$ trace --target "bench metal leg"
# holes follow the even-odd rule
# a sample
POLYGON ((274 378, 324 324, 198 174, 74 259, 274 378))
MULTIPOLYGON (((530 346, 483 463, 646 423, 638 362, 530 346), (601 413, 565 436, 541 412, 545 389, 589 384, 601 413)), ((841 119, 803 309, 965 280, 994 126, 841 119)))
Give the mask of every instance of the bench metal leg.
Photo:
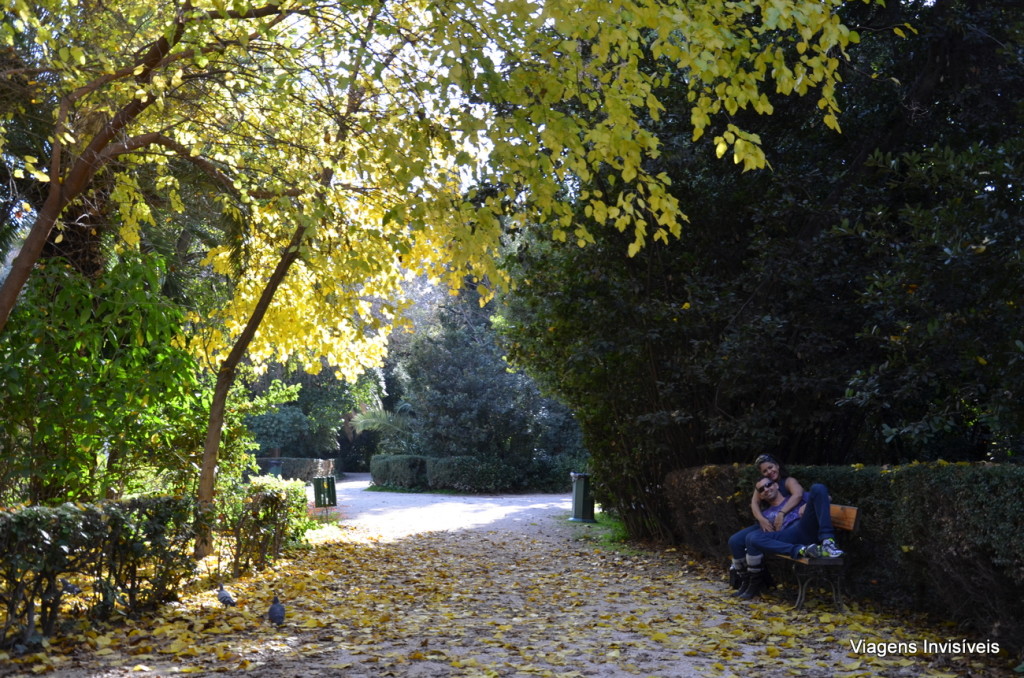
POLYGON ((806 592, 811 581, 818 579, 828 583, 832 591, 834 603, 839 611, 845 610, 841 595, 842 573, 840 569, 831 567, 826 570, 800 564, 794 564, 793 569, 798 586, 798 595, 793 609, 801 609, 806 601, 806 592))
MULTIPOLYGON (((795 609, 801 609, 805 601, 807 587, 811 579, 807 577, 802 577, 799 573, 795 573, 796 575, 798 586, 798 593, 794 608, 795 609)), ((795 566, 793 570, 797 570, 795 566)))

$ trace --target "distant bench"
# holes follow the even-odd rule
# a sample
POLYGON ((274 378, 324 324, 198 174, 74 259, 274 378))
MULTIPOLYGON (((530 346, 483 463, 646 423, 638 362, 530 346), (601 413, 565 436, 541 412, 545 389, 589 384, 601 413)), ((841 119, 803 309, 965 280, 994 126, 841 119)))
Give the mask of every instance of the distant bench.
MULTIPOLYGON (((842 585, 846 556, 829 558, 825 557, 817 558, 798 557, 796 558, 780 554, 773 554, 773 558, 791 563, 798 586, 798 596, 794 607, 799 610, 805 602, 808 585, 814 580, 825 581, 830 585, 837 608, 841 610, 844 608, 841 597, 842 585)), ((859 527, 859 511, 857 507, 834 504, 830 504, 830 516, 834 528, 851 534, 859 527)))

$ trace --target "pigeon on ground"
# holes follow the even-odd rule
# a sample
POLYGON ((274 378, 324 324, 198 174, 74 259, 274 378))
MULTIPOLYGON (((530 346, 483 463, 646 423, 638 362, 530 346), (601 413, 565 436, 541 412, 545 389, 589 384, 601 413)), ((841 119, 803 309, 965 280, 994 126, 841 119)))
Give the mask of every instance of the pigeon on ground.
POLYGON ((221 582, 217 595, 218 600, 226 607, 229 606, 235 606, 236 602, 231 593, 224 588, 221 582))
POLYGON ((275 625, 280 625, 284 622, 285 616, 285 606, 280 602, 279 598, 276 594, 273 599, 267 615, 268 620, 275 625))

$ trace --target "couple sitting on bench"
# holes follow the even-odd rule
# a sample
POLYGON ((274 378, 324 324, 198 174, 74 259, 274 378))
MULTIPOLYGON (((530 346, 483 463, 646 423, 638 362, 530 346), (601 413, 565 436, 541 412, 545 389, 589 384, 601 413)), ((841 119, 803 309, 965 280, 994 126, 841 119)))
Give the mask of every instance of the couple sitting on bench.
POLYGON ((739 577, 740 587, 734 595, 745 600, 757 597, 764 586, 763 558, 765 554, 776 554, 794 559, 807 558, 837 558, 844 554, 836 545, 830 511, 830 495, 825 485, 815 484, 805 492, 799 482, 787 474, 783 466, 772 456, 765 454, 758 457, 755 464, 761 475, 755 484, 751 508, 757 523, 734 534, 729 540, 733 569, 739 577))

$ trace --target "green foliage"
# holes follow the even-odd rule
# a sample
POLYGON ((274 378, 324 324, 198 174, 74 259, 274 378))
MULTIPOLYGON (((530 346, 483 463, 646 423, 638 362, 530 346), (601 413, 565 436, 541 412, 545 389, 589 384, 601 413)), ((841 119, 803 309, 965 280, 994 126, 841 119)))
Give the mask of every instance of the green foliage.
POLYGON ((375 484, 403 489, 426 489, 428 485, 426 469, 426 458, 415 455, 376 455, 371 458, 370 468, 371 476, 375 484))
MULTIPOLYGON (((980 634, 1019 648, 1024 634, 1024 549, 1019 536, 1024 528, 1024 506, 1019 489, 1024 481, 1024 466, 935 462, 894 466, 792 466, 789 471, 805 488, 816 482, 828 486, 833 502, 859 507, 861 525, 852 537, 840 537, 842 547, 849 555, 847 578, 853 594, 932 612, 973 627, 980 634)), ((670 474, 665 484, 673 509, 673 530, 680 542, 709 557, 724 560, 728 535, 754 522, 748 508, 755 472, 750 465, 684 469, 670 474)))
POLYGON ((248 387, 255 400, 280 403, 263 413, 249 417, 245 422, 259 444, 263 454, 277 454, 287 457, 335 458, 341 454, 343 442, 349 451, 355 441, 355 432, 348 424, 360 408, 378 399, 380 387, 376 371, 370 370, 352 383, 346 382, 329 369, 324 369, 315 374, 308 373, 294 364, 272 364, 264 375, 246 381, 251 381, 248 387))
POLYGON ((40 268, 18 309, 12 328, 0 337, 0 393, 5 404, 0 429, 0 501, 30 500, 39 502, 114 497, 145 488, 153 474, 189 468, 188 450, 197 448, 202 435, 203 412, 197 365, 181 347, 182 314, 152 292, 160 283, 160 262, 149 257, 120 260, 101 280, 88 280, 55 260, 40 268))
POLYGON ((281 405, 267 413, 251 417, 247 420, 246 424, 255 437, 263 453, 272 452, 279 453, 284 446, 306 434, 310 429, 310 423, 308 418, 299 407, 292 405, 281 405))
POLYGON ((95 545, 103 535, 103 516, 98 508, 80 509, 70 504, 55 508, 30 507, 17 511, 0 511, 0 544, 3 555, 0 565, 3 579, 0 592, 4 615, 3 632, 0 636, 0 646, 8 647, 17 641, 23 644, 54 632, 60 608, 60 589, 58 578, 62 573, 84 570, 98 559, 98 550, 95 545), (34 626, 38 618, 39 627, 34 626))
POLYGON ((1019 227, 1022 212, 1019 187, 1024 179, 1024 164, 1018 160, 1024 147, 1024 134, 994 147, 976 144, 959 151, 943 146, 896 156, 876 153, 866 163, 887 189, 858 225, 845 224, 834 231, 833 237, 865 252, 871 264, 870 278, 857 299, 865 315, 860 341, 875 354, 871 364, 852 374, 842 404, 855 407, 875 425, 873 447, 883 441, 920 459, 1009 459, 1024 455, 1024 417, 1011 395, 1024 391, 1024 348, 1018 328, 1024 320, 1020 299, 1024 272, 1019 227))
POLYGON ((1024 479, 1024 468, 1017 465, 916 463, 904 466, 839 468, 795 467, 791 471, 803 482, 828 482, 835 501, 861 506, 865 521, 853 545, 857 566, 854 570, 855 580, 872 596, 925 609, 971 625, 981 633, 1005 640, 1009 646, 1022 647, 1024 610, 1024 546, 1018 536, 1024 528, 1024 507, 1018 491, 1024 479))
POLYGON ((658 535, 663 529, 647 522, 650 511, 656 512, 660 483, 668 471, 694 458, 703 460, 708 451, 696 446, 688 404, 700 401, 703 376, 697 366, 684 364, 691 352, 703 351, 695 336, 701 332, 697 320, 682 309, 684 288, 666 286, 660 276, 678 275, 677 245, 645 251, 632 259, 614 258, 608 255, 621 246, 621 236, 610 236, 579 250, 561 250, 527 236, 514 244, 509 261, 522 282, 514 294, 503 298, 503 322, 499 325, 504 346, 512 364, 524 367, 545 392, 565 403, 579 422, 592 457, 595 497, 600 504, 614 510, 640 535, 658 535))
POLYGON ((416 455, 386 455, 378 454, 371 459, 371 475, 375 485, 390 488, 442 491, 449 490, 464 493, 507 493, 530 492, 560 493, 569 491, 571 484, 570 473, 586 466, 585 458, 574 458, 564 455, 550 459, 537 460, 525 467, 510 465, 500 460, 468 456, 428 457, 416 455))
MULTIPOLYGON (((487 307, 481 308, 471 296, 441 307, 436 323, 422 327, 409 348, 395 359, 403 376, 401 388, 406 400, 380 423, 401 423, 403 430, 387 429, 381 447, 389 452, 397 445, 429 458, 461 458, 438 473, 455 483, 452 488, 473 487, 478 491, 518 491, 551 487, 550 476, 564 470, 566 475, 554 484, 564 488, 570 466, 585 456, 576 420, 562 404, 542 397, 535 384, 525 375, 510 368, 496 343, 487 307), (462 457, 476 458, 476 464, 469 464, 462 457)), ((368 420, 365 414, 358 420, 365 424, 368 420)))
POLYGON ((525 480, 521 469, 493 459, 488 460, 470 456, 453 456, 442 458, 426 458, 426 475, 427 487, 433 490, 448 489, 466 493, 502 493, 522 491, 525 486, 525 480))
POLYGON ((441 308, 438 326, 427 330, 415 339, 404 365, 407 380, 404 386, 405 397, 415 415, 413 422, 413 450, 419 454, 438 457, 466 455, 503 460, 514 465, 520 460, 528 459, 531 452, 528 431, 530 412, 519 406, 523 385, 516 375, 509 373, 486 329, 486 319, 470 306, 470 299, 441 308))
MULTIPOLYGON (((844 134, 836 135, 816 127, 812 101, 771 99, 776 115, 755 121, 739 113, 745 126, 779 141, 768 153, 772 173, 744 173, 705 160, 680 119, 667 116, 647 121, 666 145, 650 167, 673 178, 673 196, 689 207, 690 224, 678 240, 623 261, 614 257, 628 238, 612 233, 595 233, 592 245, 575 251, 550 247, 545 238, 527 232, 511 242, 506 260, 518 287, 505 298, 503 333, 510 360, 574 410, 592 454, 597 501, 619 511, 635 536, 668 536, 669 510, 661 487, 674 469, 749 460, 767 450, 799 463, 904 463, 915 459, 1000 460, 1021 458, 1024 427, 1016 404, 1023 376, 1019 335, 1024 253, 1018 232, 1024 212, 1020 198, 1024 81, 1015 50, 1024 23, 1012 3, 907 3, 877 7, 853 2, 842 10, 850 22, 869 27, 840 88, 844 134), (920 32, 900 41, 882 28, 907 21, 920 32)), ((584 188, 614 198, 621 187, 598 172, 584 188)), ((586 223, 591 217, 581 199, 575 218, 586 223)), ((667 84, 661 100, 670 102, 673 88, 667 84)))
POLYGON ((314 478, 336 474, 334 459, 320 459, 289 457, 275 457, 273 458, 257 458, 256 462, 258 466, 260 475, 273 475, 268 472, 272 465, 276 466, 279 472, 279 477, 284 479, 299 480, 308 483, 314 478))
POLYGON ((406 402, 401 402, 392 410, 384 409, 381 402, 375 407, 361 412, 353 418, 352 423, 356 432, 360 434, 366 431, 377 431, 387 442, 383 444, 394 453, 400 453, 404 447, 410 446, 413 426, 411 405, 406 402))
POLYGON ((302 544, 306 531, 316 526, 308 514, 308 504, 305 481, 286 480, 273 476, 259 476, 250 479, 249 483, 234 485, 233 492, 220 494, 218 506, 219 513, 218 530, 229 541, 232 554, 231 568, 234 578, 249 570, 262 570, 274 560, 285 548, 302 544))
POLYGON ((552 456, 541 456, 535 457, 527 468, 523 482, 525 489, 530 492, 553 493, 568 492, 572 487, 571 472, 587 472, 591 460, 588 454, 563 454, 552 456))
POLYGON ((641 555, 645 552, 636 549, 637 544, 631 538, 625 523, 614 515, 604 511, 598 511, 595 515, 597 533, 596 540, 604 549, 626 555, 641 555))
POLYGON ((752 487, 755 477, 752 466, 748 474, 747 467, 714 465, 675 470, 665 478, 664 491, 670 507, 673 538, 691 550, 707 557, 718 558, 724 555, 729 536, 754 522, 749 507, 750 494, 748 488, 752 487))
POLYGON ((130 615, 176 597, 180 583, 194 572, 195 566, 190 551, 193 535, 194 503, 189 500, 166 497, 140 497, 104 506, 105 535, 101 549, 102 564, 96 569, 99 600, 95 611, 104 619, 117 613, 130 615))
POLYGON ((309 374, 294 364, 269 366, 266 374, 253 381, 249 389, 258 396, 272 392, 275 384, 287 385, 295 390, 292 399, 261 416, 248 420, 264 454, 278 447, 283 457, 338 457, 341 438, 352 432, 343 430, 353 413, 375 401, 380 387, 376 372, 371 370, 353 382, 346 382, 331 370, 322 370, 315 374, 309 374))
POLYGON ((193 574, 195 568, 189 552, 192 536, 193 503, 180 498, 154 497, 98 505, 66 504, 52 508, 35 506, 0 511, 0 600, 3 604, 3 624, 0 648, 15 644, 34 645, 57 629, 63 592, 60 580, 66 575, 81 585, 89 602, 88 611, 96 617, 132 616, 175 597, 181 582, 193 574))
POLYGON ((313 376, 305 371, 301 372, 302 388, 297 403, 309 420, 309 430, 303 438, 290 446, 298 456, 325 457, 340 457, 342 440, 355 433, 347 425, 354 413, 363 407, 377 400, 381 387, 377 370, 368 370, 353 382, 344 381, 331 370, 324 370, 313 376))

